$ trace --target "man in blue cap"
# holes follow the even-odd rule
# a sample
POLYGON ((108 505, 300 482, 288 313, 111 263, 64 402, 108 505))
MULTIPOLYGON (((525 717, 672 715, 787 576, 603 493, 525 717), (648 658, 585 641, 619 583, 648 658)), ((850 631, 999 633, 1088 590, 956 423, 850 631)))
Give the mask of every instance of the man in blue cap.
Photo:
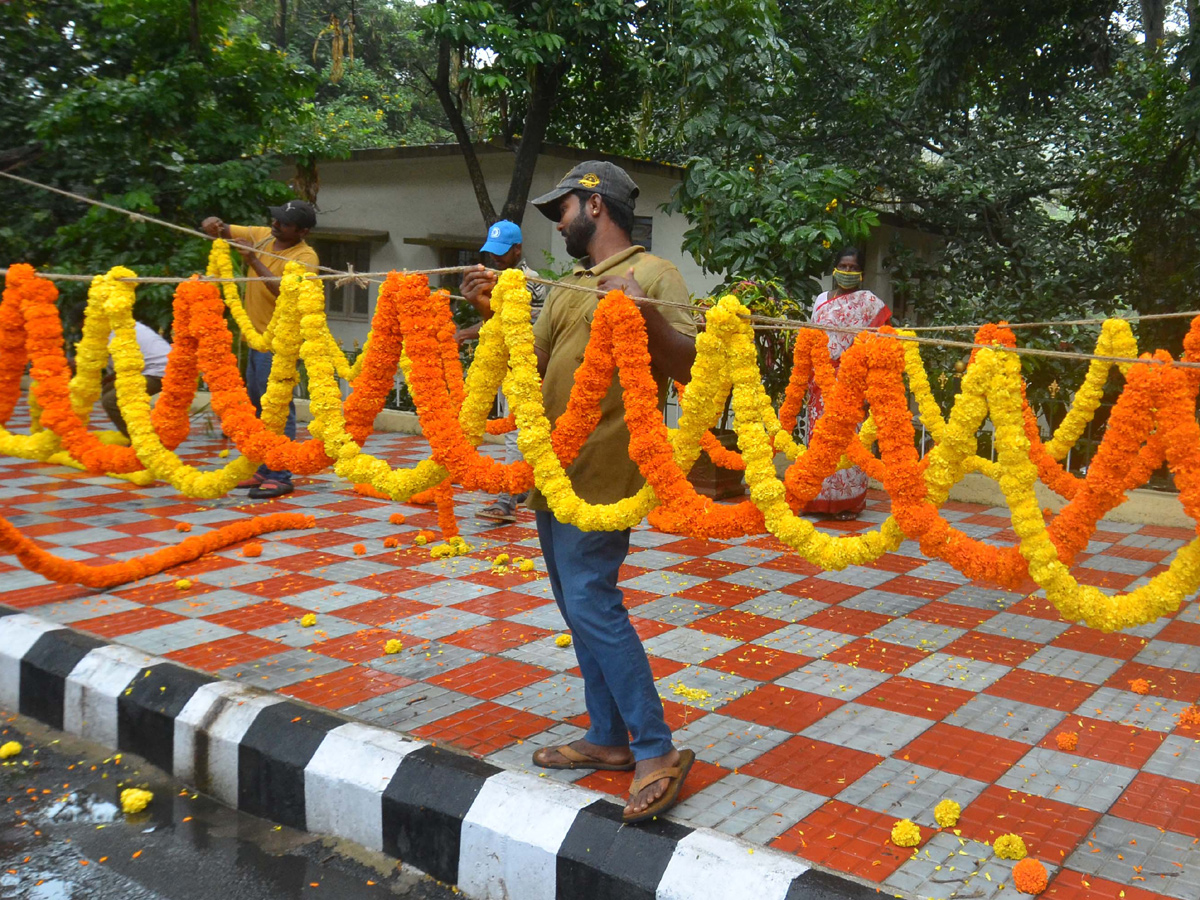
MULTIPOLYGON (((538 274, 523 263, 522 234, 519 224, 508 220, 499 220, 489 227, 486 241, 480 249, 482 263, 465 271, 461 287, 462 295, 486 322, 492 315, 490 301, 492 289, 497 282, 497 271, 520 266, 528 277, 538 274)), ((510 525, 516 521, 516 506, 525 500, 525 495, 499 494, 494 502, 479 512, 477 517, 510 525)), ((510 464, 522 458, 517 443, 517 433, 514 429, 505 435, 505 463, 510 464)), ((479 329, 477 325, 457 332, 456 339, 460 342, 476 338, 479 329)), ((542 303, 545 286, 531 283, 529 287, 534 304, 542 303)), ((508 416, 508 405, 503 393, 498 394, 500 416, 508 416)))

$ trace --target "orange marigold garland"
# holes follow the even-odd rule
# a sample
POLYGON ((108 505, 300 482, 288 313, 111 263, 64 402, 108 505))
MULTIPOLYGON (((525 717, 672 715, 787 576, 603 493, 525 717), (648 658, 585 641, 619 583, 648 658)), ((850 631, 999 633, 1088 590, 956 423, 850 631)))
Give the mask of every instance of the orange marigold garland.
POLYGON ((203 555, 266 533, 315 527, 316 521, 312 516, 296 513, 282 513, 251 518, 233 523, 201 535, 192 536, 179 543, 130 560, 97 566, 60 558, 42 549, 23 535, 6 519, 0 517, 0 550, 16 555, 24 567, 54 582, 80 584, 88 587, 104 589, 151 576, 174 566, 197 559, 203 555))

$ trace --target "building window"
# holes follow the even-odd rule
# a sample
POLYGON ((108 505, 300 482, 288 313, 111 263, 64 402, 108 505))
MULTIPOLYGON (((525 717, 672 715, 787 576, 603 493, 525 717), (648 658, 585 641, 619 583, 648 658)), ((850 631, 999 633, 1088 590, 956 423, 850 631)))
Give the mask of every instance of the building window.
MULTIPOLYGON (((445 246, 437 247, 438 253, 438 268, 450 268, 475 265, 480 262, 479 250, 472 248, 445 246)), ((440 275, 436 287, 447 290, 458 295, 464 273, 440 275)))
MULTIPOLYGON (((351 265, 357 273, 370 271, 370 244, 363 242, 331 241, 320 240, 312 242, 321 265, 341 271, 347 271, 351 265)), ((327 316, 348 319, 367 319, 369 312, 369 289, 350 283, 337 287, 334 278, 323 281, 325 291, 327 316)))
POLYGON ((632 241, 634 244, 643 246, 647 251, 652 251, 652 241, 653 219, 649 216, 635 216, 631 235, 632 241))

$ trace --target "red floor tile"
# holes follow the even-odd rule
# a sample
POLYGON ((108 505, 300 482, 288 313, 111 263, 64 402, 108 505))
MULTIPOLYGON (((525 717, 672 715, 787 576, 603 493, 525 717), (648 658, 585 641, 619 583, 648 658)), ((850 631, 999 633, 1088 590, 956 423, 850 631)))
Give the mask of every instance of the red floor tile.
POLYGON ((926 651, 865 637, 862 637, 826 655, 826 659, 833 662, 862 667, 890 674, 899 673, 930 654, 926 651))
POLYGON ((902 574, 884 584, 881 589, 887 592, 934 600, 940 598, 953 591, 956 587, 953 583, 936 581, 902 574))
POLYGON ((965 777, 990 783, 1000 777, 1029 752, 1029 746, 1019 742, 944 723, 937 723, 892 756, 897 758, 965 777))
POLYGON ((789 552, 781 556, 761 564, 761 567, 778 571, 782 571, 797 575, 812 576, 822 572, 822 568, 808 561, 794 552, 789 552))
POLYGON ((910 618, 958 628, 971 629, 994 616, 997 612, 962 606, 942 601, 933 601, 909 614, 910 618))
POLYGON ((1177 540, 1189 542, 1197 537, 1195 532, 1192 528, 1152 525, 1145 525, 1138 530, 1139 534, 1171 540, 1177 540))
POLYGON ((1188 672, 1157 667, 1134 662, 1128 662, 1105 682, 1105 686, 1126 690, 1130 690, 1130 682, 1139 679, 1143 679, 1150 683, 1149 696, 1162 697, 1194 703, 1200 698, 1200 673, 1188 672))
POLYGON ((1023 838, 1031 855, 1059 865, 1089 833, 1103 814, 990 784, 975 800, 964 808, 958 824, 965 838, 991 843, 1002 834, 1015 833, 1023 838))
POLYGON ((508 618, 547 605, 553 601, 545 598, 506 590, 502 590, 454 605, 453 608, 493 618, 508 618))
POLYGON ((405 647, 409 648, 427 643, 427 640, 397 631, 379 628, 369 628, 342 636, 316 642, 309 647, 312 652, 346 661, 350 663, 360 663, 382 657, 386 655, 385 645, 390 640, 399 640, 405 647))
POLYGON ((545 579, 549 576, 539 572, 522 572, 515 568, 510 567, 509 572, 502 574, 495 573, 490 570, 463 576, 461 580, 465 582, 482 585, 500 590, 508 590, 540 580, 545 579))
POLYGON ((392 692, 414 683, 411 679, 362 666, 353 666, 320 676, 277 689, 279 693, 310 703, 331 709, 344 709, 383 694, 392 692))
POLYGON ((836 604, 855 596, 862 592, 863 588, 832 581, 814 576, 779 588, 780 592, 795 596, 803 597, 830 604, 836 604))
POLYGON ((428 679, 429 684, 443 686, 485 700, 491 700, 553 676, 555 673, 550 670, 501 657, 488 657, 428 679))
POLYGON ((640 639, 644 642, 674 629, 674 626, 655 620, 642 618, 635 615, 630 615, 630 621, 638 635, 640 639))
POLYGON ((759 681, 772 681, 813 661, 811 658, 776 649, 753 644, 745 644, 709 660, 702 664, 706 667, 759 681))
POLYGON ((313 550, 271 560, 271 567, 294 572, 321 574, 320 570, 325 567, 345 562, 346 558, 338 555, 317 550, 313 550))
POLYGON ((1076 708, 1096 691, 1096 685, 1019 669, 1014 669, 983 691, 988 694, 1063 711, 1070 711, 1076 708))
POLYGON ((718 581, 709 581, 678 592, 676 596, 698 602, 722 605, 728 607, 732 607, 763 594, 765 590, 747 586, 718 581))
POLYGON ((1079 583, 1094 586, 1118 590, 1124 590, 1128 585, 1139 577, 1131 574, 1089 568, 1085 566, 1076 566, 1071 569, 1071 573, 1079 583))
POLYGON ((205 621, 246 632, 291 621, 297 621, 310 611, 275 600, 269 600, 264 602, 203 617, 205 621))
POLYGON ((378 591, 387 594, 394 594, 431 584, 441 580, 438 576, 406 569, 398 569, 391 572, 386 572, 368 576, 349 582, 355 586, 378 591))
POLYGON ((657 549, 666 552, 687 555, 697 557, 703 557, 728 549, 728 545, 720 542, 688 537, 661 545, 657 549))
MULTIPOLYGON (((1047 889, 1041 896, 1047 900, 1119 900, 1172 900, 1166 895, 1157 893, 1142 885, 1128 885, 1110 881, 1068 869, 1062 869, 1053 877, 1047 889)), ((1146 877, 1132 874, 1130 879, 1139 879, 1144 883, 1146 877)))
POLYGON ((329 586, 331 582, 300 573, 292 573, 282 576, 278 576, 258 582, 239 586, 237 589, 242 592, 264 597, 277 598, 285 597, 329 586))
POLYGON ((831 797, 839 793, 879 763, 883 757, 796 735, 738 770, 742 773, 799 789, 831 797))
POLYGON ((1158 749, 1166 737, 1166 733, 1140 729, 1129 725, 1081 716, 1069 716, 1061 725, 1053 730, 1038 746, 1058 749, 1056 738, 1059 732, 1071 732, 1078 735, 1077 749, 1070 752, 1083 758, 1089 758, 1139 769, 1158 749))
MULTIPOLYGON (((219 571, 235 567, 241 564, 239 560, 229 559, 213 555, 208 555, 187 563, 171 568, 169 573, 177 579, 184 577, 191 579, 212 572, 219 571)), ((193 590, 197 587, 193 585, 193 590)))
POLYGON ((974 692, 897 676, 871 689, 857 698, 856 703, 890 710, 927 719, 940 720, 956 710, 975 696, 974 692))
POLYGON ((1044 597, 1031 594, 1009 608, 1008 612, 1018 615, 1023 615, 1054 622, 1061 622, 1065 621, 1051 601, 1044 597))
POLYGON ((337 617, 376 626, 381 626, 394 621, 434 610, 436 606, 392 596, 379 598, 341 609, 335 613, 337 617))
POLYGON ((1173 620, 1156 636, 1157 640, 1186 644, 1195 647, 1200 647, 1200 624, 1178 620, 1173 620))
POLYGON ((222 669, 278 653, 286 648, 275 642, 247 634, 240 634, 164 654, 167 658, 184 665, 210 672, 215 672, 222 669))
POLYGON ((877 613, 839 606, 834 606, 818 612, 806 618, 803 623, 805 627, 818 628, 841 633, 862 636, 870 633, 892 621, 893 617, 877 613))
POLYGON ((623 604, 627 610, 631 610, 641 605, 661 599, 661 595, 656 594, 652 592, 622 587, 623 604))
POLYGON ((1200 839, 1200 806, 1197 802, 1200 786, 1195 784, 1141 771, 1111 809, 1110 814, 1124 819, 1186 835, 1195 839, 1200 839))
POLYGON ((38 606, 86 596, 94 593, 92 589, 73 584, 50 584, 29 588, 24 588, 19 591, 9 591, 3 595, 0 601, 11 607, 21 609, 31 609, 38 606))
MULTIPOLYGON (((775 849, 793 853, 819 865, 827 866, 876 883, 880 883, 913 856, 913 848, 900 848, 890 842, 890 833, 896 817, 878 813, 835 800, 831 800, 769 843, 775 849)), ((922 844, 934 834, 934 830, 922 827, 922 844)))
POLYGON ((1051 642, 1052 646, 1061 647, 1105 657, 1129 660, 1138 654, 1148 642, 1145 638, 1118 632, 1108 634, 1080 625, 1074 625, 1051 642))
MULTIPOLYGON (((917 568, 924 566, 928 562, 923 558, 907 556, 896 553, 886 553, 877 559, 864 565, 864 568, 868 568, 898 573, 903 575, 917 568)), ((924 579, 914 578, 909 580, 931 585, 943 586, 942 582, 931 581, 924 579)), ((903 593, 902 591, 895 591, 892 586, 897 583, 894 578, 883 588, 890 592, 903 593)), ((953 589, 952 585, 949 589, 953 589)))
POLYGON ((744 570, 746 566, 730 562, 701 558, 697 558, 671 566, 666 571, 673 572, 711 579, 715 579, 744 570))
POLYGON ((964 657, 1014 667, 1035 654, 1041 649, 1041 645, 1034 642, 981 632, 968 632, 941 650, 941 652, 954 656, 964 657))
POLYGON ((551 719, 486 701, 480 704, 414 730, 415 735, 432 741, 449 743, 476 756, 484 756, 552 727, 556 722, 551 719))
POLYGON ((144 607, 76 623, 74 627, 105 638, 112 638, 141 631, 184 620, 183 616, 150 607, 144 607))
POLYGON ((841 701, 819 695, 773 685, 764 685, 721 707, 721 714, 796 733, 805 729, 826 715, 843 705, 841 701))
POLYGON ((686 627, 735 640, 748 642, 784 627, 787 623, 777 620, 733 609, 727 609, 719 613, 690 623, 686 627))
MULTIPOLYGON (((664 658, 651 655, 648 655, 648 659, 651 669, 653 677, 656 681, 661 678, 670 676, 687 667, 687 664, 664 658)), ((582 676, 582 672, 576 666, 572 673, 582 676)))
POLYGON ((120 538, 92 543, 77 545, 75 549, 100 556, 111 556, 115 554, 133 551, 144 551, 148 553, 166 546, 161 542, 135 536, 120 538))
POLYGON ((444 642, 488 653, 497 654, 515 647, 521 646, 551 635, 551 631, 533 626, 520 624, 506 620, 500 620, 452 634, 442 639, 444 642))

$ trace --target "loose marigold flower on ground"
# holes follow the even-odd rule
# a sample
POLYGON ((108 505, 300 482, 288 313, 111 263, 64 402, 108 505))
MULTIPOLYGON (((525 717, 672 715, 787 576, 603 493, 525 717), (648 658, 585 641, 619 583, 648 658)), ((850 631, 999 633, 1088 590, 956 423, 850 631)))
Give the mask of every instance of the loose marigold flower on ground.
POLYGON ((1021 892, 1036 895, 1041 893, 1046 889, 1048 881, 1048 873, 1042 863, 1032 858, 1026 858, 1021 860, 1014 866, 1013 873, 1015 885, 1021 892))
POLYGON ((493 561, 493 565, 499 566, 508 564, 510 561, 510 556, 506 553, 502 553, 497 555, 493 561))
POLYGON ((399 513, 394 513, 389 516, 389 522, 394 525, 402 525, 406 520, 406 515, 399 513))
POLYGON ((524 559, 517 565, 520 572, 533 572, 535 569, 535 563, 529 559, 524 559))
POLYGON ((891 841, 898 847, 915 847, 920 843, 921 837, 920 828, 915 823, 908 819, 903 819, 895 822, 891 831, 891 841))
POLYGON ((1067 751, 1072 751, 1076 749, 1078 744, 1078 734, 1073 732, 1059 732, 1056 736, 1057 745, 1060 750, 1067 751))
POLYGON ((414 539, 414 543, 418 545, 424 545, 428 543, 428 538, 422 533, 418 533, 414 539))
POLYGON ((572 645, 572 637, 568 634, 560 634, 555 639, 555 645, 563 649, 572 645))
POLYGON ((178 579, 175 583, 175 587, 180 590, 187 590, 192 586, 192 582, 188 579, 184 578, 182 579, 178 579))
POLYGON ((352 549, 355 555, 360 556, 366 554, 366 549, 365 545, 360 543, 353 545, 352 549))
POLYGON ((7 759, 20 754, 23 748, 21 744, 15 741, 10 741, 0 746, 0 759, 7 759))
POLYGON ((943 800, 934 808, 935 819, 938 825, 942 827, 952 827, 957 824, 961 813, 961 807, 959 803, 948 798, 943 800))
POLYGON ((228 458, 230 452, 228 448, 225 448, 218 452, 218 458, 228 458))
POLYGON ((999 858, 1006 859, 1020 860, 1025 858, 1027 854, 1026 846, 1022 838, 1018 835, 1010 833, 998 837, 993 844, 994 851, 999 858))
POLYGON ((192 524, 185 522, 180 522, 175 525, 175 529, 177 532, 184 533, 190 532, 192 529, 192 524))
POLYGON ((1192 705, 1183 709, 1179 714, 1180 724, 1188 726, 1200 726, 1200 706, 1192 705))
POLYGON ((1147 680, 1141 678, 1130 681, 1130 689, 1135 693, 1142 695, 1148 694, 1151 686, 1147 680))
POLYGON ((398 653, 403 649, 403 645, 401 641, 396 639, 390 639, 385 643, 384 652, 389 655, 398 653))
POLYGON ((318 617, 313 613, 308 613, 303 616, 300 621, 300 625, 303 627, 310 627, 315 626, 318 617))
POLYGON ((394 536, 390 536, 384 539, 383 544, 385 548, 395 548, 399 546, 400 542, 399 538, 394 536))
POLYGON ((262 543, 256 542, 250 542, 243 546, 241 553, 242 556, 248 558, 255 558, 261 556, 263 549, 262 543))
POLYGON ((135 814, 144 810, 154 797, 151 791, 134 788, 127 788, 122 791, 120 797, 121 809, 127 814, 135 814))

